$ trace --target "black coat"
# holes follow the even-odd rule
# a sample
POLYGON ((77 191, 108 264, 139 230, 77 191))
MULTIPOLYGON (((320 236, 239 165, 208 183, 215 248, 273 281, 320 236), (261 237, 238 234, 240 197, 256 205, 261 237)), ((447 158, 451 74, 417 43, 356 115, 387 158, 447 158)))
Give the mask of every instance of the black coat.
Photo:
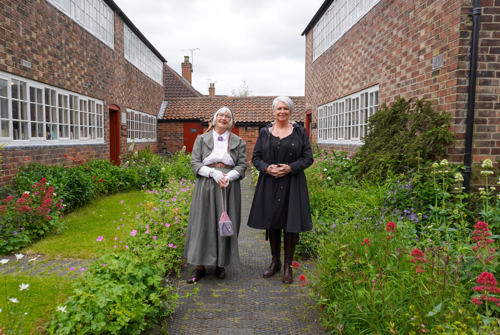
MULTIPOLYGON (((287 197, 286 220, 284 227, 287 232, 293 232, 297 233, 307 231, 312 229, 312 224, 307 185, 304 170, 313 163, 313 156, 308 137, 305 128, 294 123, 291 138, 292 142, 286 154, 288 158, 286 163, 291 167, 292 172, 286 176, 289 184, 285 186, 289 191, 285 196, 287 197)), ((248 226, 258 229, 270 229, 273 218, 273 208, 276 201, 283 201, 283 199, 277 199, 275 195, 275 189, 276 183, 280 181, 265 172, 268 165, 278 163, 273 161, 273 154, 271 148, 271 135, 270 130, 271 124, 261 129, 253 152, 252 163, 260 172, 248 220, 248 226)))

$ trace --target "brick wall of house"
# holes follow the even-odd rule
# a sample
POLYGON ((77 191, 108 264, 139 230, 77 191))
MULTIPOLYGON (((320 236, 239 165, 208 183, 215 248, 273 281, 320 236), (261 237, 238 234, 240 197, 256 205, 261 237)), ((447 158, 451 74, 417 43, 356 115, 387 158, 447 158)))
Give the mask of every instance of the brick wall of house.
MULTIPOLYGON (((0 186, 10 180, 19 165, 34 162, 45 164, 56 164, 62 162, 75 155, 82 159, 95 158, 109 159, 109 118, 108 107, 113 104, 119 107, 121 113, 128 108, 154 115, 158 114, 163 98, 163 87, 145 75, 124 58, 123 39, 124 31, 122 18, 115 13, 115 28, 114 50, 107 46, 45 0, 32 0, 28 1, 4 1, 0 7, 0 70, 9 73, 104 101, 104 130, 105 144, 93 145, 65 145, 36 147, 24 146, 3 148, 4 165, 1 171, 0 186), (23 66, 23 61, 31 62, 31 67, 23 66)), ((122 123, 120 133, 120 151, 122 155, 127 152, 127 128, 122 123)), ((156 150, 157 144, 148 144, 156 150)))
MULTIPOLYGON (((313 62, 312 58, 313 28, 306 34, 306 54, 305 109, 313 111, 313 121, 312 141, 317 140, 317 107, 374 85, 378 83, 380 101, 390 104, 398 97, 418 99, 425 98, 431 100, 436 110, 444 110, 452 114, 452 130, 456 135, 456 142, 449 148, 448 157, 453 162, 463 162, 466 117, 467 111, 470 40, 472 26, 471 11, 471 1, 453 0, 382 0, 338 41, 313 62), (433 69, 432 63, 433 57, 443 57, 443 66, 433 69)), ((482 0, 482 9, 475 121, 473 158, 476 163, 486 158, 500 160, 500 0, 482 0)), ((344 150, 353 153, 357 146, 342 146, 344 150)))
POLYGON ((184 126, 182 122, 159 122, 158 125, 158 136, 157 136, 159 147, 160 152, 162 152, 163 148, 166 148, 166 151, 173 153, 181 150, 184 145, 184 126))

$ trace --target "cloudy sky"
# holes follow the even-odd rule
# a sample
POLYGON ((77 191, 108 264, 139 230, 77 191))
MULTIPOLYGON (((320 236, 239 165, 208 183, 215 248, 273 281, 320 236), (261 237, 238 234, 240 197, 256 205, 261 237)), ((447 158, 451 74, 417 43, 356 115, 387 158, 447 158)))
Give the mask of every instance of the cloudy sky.
POLYGON ((126 15, 165 58, 168 65, 181 74, 181 64, 186 56, 193 56, 193 86, 203 94, 208 94, 209 83, 215 83, 216 94, 232 95, 233 91, 238 92, 245 82, 252 95, 287 95, 291 96, 304 95, 305 38, 301 34, 324 0, 144 0, 114 0, 126 15))

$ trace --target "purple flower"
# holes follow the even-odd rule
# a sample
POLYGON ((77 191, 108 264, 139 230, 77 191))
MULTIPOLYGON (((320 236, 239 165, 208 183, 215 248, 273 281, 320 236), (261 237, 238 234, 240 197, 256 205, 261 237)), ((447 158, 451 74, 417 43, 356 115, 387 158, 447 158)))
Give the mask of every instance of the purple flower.
POLYGON ((132 236, 136 236, 137 232, 137 230, 132 230, 130 234, 132 236))

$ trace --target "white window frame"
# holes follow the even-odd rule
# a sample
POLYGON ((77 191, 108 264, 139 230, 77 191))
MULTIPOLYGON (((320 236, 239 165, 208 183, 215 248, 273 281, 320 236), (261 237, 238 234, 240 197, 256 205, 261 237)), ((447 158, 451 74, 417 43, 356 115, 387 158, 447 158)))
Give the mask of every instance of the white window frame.
POLYGON ((94 36, 111 48, 114 49, 114 11, 102 0, 46 0, 92 34, 94 36))
POLYGON ((317 59, 322 54, 348 31, 368 13, 380 0, 337 0, 332 2, 332 3, 315 25, 313 29, 313 61, 317 59))
POLYGON ((318 123, 317 139, 317 143, 324 144, 362 145, 365 136, 367 132, 368 118, 378 110, 379 104, 379 86, 376 85, 371 87, 328 103, 318 107, 318 115, 317 119, 318 123))
POLYGON ((37 145, 46 146, 60 144, 104 144, 104 101, 89 97, 0 71, 0 81, 7 82, 7 93, 6 97, 0 90, 0 145, 11 146, 28 146, 37 145), (26 97, 18 97, 12 90, 16 83, 23 83, 26 87, 26 97), (15 105, 19 106, 26 102, 26 114, 21 113, 15 118, 15 105), (93 116, 89 118, 87 110, 80 109, 82 101, 84 106, 91 105, 95 108, 91 111, 93 116), (87 133, 90 126, 92 136, 80 136, 83 130, 87 133), (84 125, 80 122, 82 118, 89 120, 94 123, 84 125), (70 103, 71 98, 78 105, 76 106, 70 103), (77 130, 77 135, 73 134, 77 130))
POLYGON ((147 76, 161 85, 163 85, 162 81, 163 75, 163 62, 146 46, 126 24, 124 24, 124 57, 131 63, 147 76))
POLYGON ((148 114, 142 112, 127 108, 127 143, 136 142, 157 142, 157 120, 156 116, 148 114))

